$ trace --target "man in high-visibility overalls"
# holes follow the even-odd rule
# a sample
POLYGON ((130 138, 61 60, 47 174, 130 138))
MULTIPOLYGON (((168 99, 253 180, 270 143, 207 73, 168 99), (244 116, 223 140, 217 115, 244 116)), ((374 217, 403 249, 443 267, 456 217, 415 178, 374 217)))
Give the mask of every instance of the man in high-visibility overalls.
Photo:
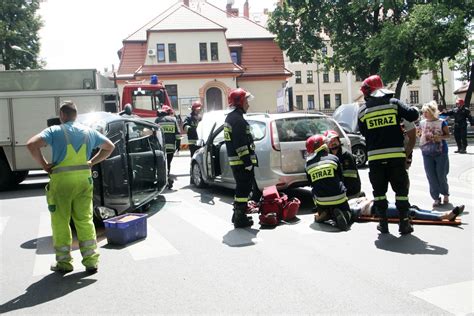
POLYGON ((49 211, 51 215, 53 241, 56 257, 56 263, 51 266, 52 271, 67 273, 73 271, 71 252, 72 236, 70 226, 71 216, 76 228, 81 253, 83 258, 82 263, 85 267, 87 272, 93 273, 97 272, 99 255, 97 249, 96 234, 93 222, 93 207, 92 203, 93 187, 91 172, 91 167, 107 158, 114 149, 113 143, 97 131, 75 122, 77 111, 75 104, 70 101, 65 101, 60 108, 60 115, 61 125, 47 128, 40 133, 34 136, 28 141, 27 146, 33 157, 50 176, 50 181, 46 187, 46 195, 49 211), (53 156, 52 163, 48 163, 42 154, 40 148, 51 145, 53 156), (89 160, 92 150, 97 147, 101 149, 89 160))

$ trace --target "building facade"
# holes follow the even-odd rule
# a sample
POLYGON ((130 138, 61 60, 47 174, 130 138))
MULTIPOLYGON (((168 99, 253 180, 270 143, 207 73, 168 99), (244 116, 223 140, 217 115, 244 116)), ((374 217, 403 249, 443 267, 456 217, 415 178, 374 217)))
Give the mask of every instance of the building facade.
POLYGON ((231 89, 241 87, 251 92, 255 97, 250 111, 259 112, 276 112, 277 92, 284 87, 287 79, 291 74, 285 67, 283 53, 274 41, 274 36, 263 27, 248 19, 248 1, 243 8, 244 16, 239 16, 237 9, 229 5, 223 10, 203 0, 180 1, 163 12, 124 40, 122 48, 119 52, 120 64, 117 75, 119 90, 128 82, 146 80, 152 75, 157 75, 166 87, 174 108, 181 116, 188 113, 192 101, 199 100, 203 103, 205 111, 223 109, 227 108, 227 95, 231 89))

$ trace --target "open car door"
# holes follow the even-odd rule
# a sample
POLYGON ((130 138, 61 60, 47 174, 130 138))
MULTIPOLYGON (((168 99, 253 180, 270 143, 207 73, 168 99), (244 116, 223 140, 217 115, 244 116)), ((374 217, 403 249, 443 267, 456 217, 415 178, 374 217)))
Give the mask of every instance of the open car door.
POLYGON ((205 169, 204 171, 207 179, 212 181, 215 177, 214 161, 213 154, 214 153, 213 149, 213 145, 214 131, 216 127, 216 123, 214 123, 209 134, 205 145, 203 159, 204 157, 204 161, 203 165, 205 169))

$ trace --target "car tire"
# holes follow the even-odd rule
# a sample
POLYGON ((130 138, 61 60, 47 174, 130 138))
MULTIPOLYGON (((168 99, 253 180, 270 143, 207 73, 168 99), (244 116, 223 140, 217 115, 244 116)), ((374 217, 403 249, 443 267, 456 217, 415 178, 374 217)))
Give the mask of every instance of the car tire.
MULTIPOLYGON (((1 158, 0 159, 0 175, 1 173, 0 182, 0 191, 2 191, 10 189, 16 185, 17 180, 14 172, 12 172, 9 165, 7 161, 1 158)), ((18 183, 21 182, 20 180, 18 183)))
POLYGON ((192 182, 196 187, 201 188, 205 187, 205 183, 203 178, 202 176, 202 172, 197 162, 195 162, 192 164, 191 173, 191 178, 192 182))
POLYGON ((356 163, 357 167, 359 168, 364 167, 367 161, 367 151, 365 146, 360 145, 356 145, 352 147, 352 153, 354 156, 356 163))

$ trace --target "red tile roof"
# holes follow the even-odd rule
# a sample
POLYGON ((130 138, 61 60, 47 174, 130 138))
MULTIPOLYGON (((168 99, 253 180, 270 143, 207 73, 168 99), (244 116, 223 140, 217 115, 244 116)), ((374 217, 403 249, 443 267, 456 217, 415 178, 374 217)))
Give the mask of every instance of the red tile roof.
POLYGON ((188 64, 168 64, 150 65, 145 65, 140 69, 136 73, 136 75, 147 75, 151 74, 164 75, 175 75, 208 74, 240 74, 244 71, 239 66, 232 63, 210 63, 188 64))
POLYGON ((245 71, 242 77, 261 76, 272 76, 277 75, 288 76, 292 73, 286 69, 284 65, 283 53, 276 43, 271 39, 248 39, 250 40, 229 41, 227 45, 232 46, 242 45, 241 65, 245 71))
POLYGON ((123 75, 134 74, 143 64, 145 60, 146 55, 147 43, 145 42, 124 42, 124 47, 123 45, 122 52, 118 71, 118 75, 123 75))

